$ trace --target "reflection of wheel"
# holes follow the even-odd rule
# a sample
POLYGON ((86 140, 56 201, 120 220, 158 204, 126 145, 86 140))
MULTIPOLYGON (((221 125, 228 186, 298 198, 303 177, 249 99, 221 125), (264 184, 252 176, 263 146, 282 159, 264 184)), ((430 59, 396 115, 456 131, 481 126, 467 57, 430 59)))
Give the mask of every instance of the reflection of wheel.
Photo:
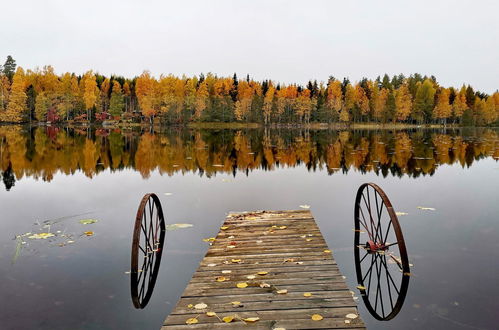
POLYGON ((377 320, 389 320, 396 316, 402 307, 409 285, 410 270, 405 243, 397 217, 389 199, 380 187, 372 183, 367 183, 360 186, 357 193, 355 204, 355 219, 354 252, 358 287, 368 310, 377 320))
POLYGON ((152 294, 158 273, 159 269, 165 236, 165 223, 162 208, 159 199, 155 194, 151 193, 144 196, 139 206, 137 213, 133 235, 131 259, 131 294, 133 303, 136 308, 144 308, 147 304, 152 294))

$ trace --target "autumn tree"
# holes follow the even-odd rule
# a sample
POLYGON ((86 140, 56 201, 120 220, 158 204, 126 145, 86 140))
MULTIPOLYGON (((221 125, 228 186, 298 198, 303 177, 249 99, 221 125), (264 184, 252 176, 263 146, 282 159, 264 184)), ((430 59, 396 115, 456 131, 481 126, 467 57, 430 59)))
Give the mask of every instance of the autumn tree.
POLYGON ((87 112, 87 119, 90 120, 91 118, 91 112, 96 105, 97 100, 99 96, 99 90, 97 86, 95 74, 91 71, 88 71, 83 77, 80 83, 82 85, 84 105, 85 109, 87 112))
POLYGON ((457 119, 461 118, 463 114, 468 108, 466 100, 466 87, 463 85, 459 92, 455 95, 454 101, 452 105, 452 113, 455 119, 457 119))
POLYGON ((395 119, 399 121, 404 121, 410 117, 412 106, 412 97, 409 90, 408 86, 406 84, 402 84, 395 92, 395 104, 396 108, 395 113, 395 119))
POLYGON ((329 116, 331 119, 338 118, 343 105, 343 96, 342 92, 341 83, 339 80, 333 80, 328 84, 327 91, 326 102, 329 116))
POLYGON ((447 118, 449 118, 451 115, 452 108, 449 102, 449 96, 450 92, 449 89, 445 88, 441 88, 440 93, 439 93, 437 98, 437 102, 433 110, 433 118, 440 120, 445 122, 447 118))
POLYGON ((136 80, 136 89, 135 89, 141 111, 143 115, 149 118, 151 125, 153 125, 154 117, 157 113, 156 84, 157 82, 153 79, 148 71, 144 71, 136 80))
POLYGON ((26 108, 26 101, 27 97, 25 92, 26 86, 25 74, 24 70, 20 67, 18 67, 12 79, 12 85, 10 94, 9 101, 6 111, 3 115, 3 121, 14 122, 21 122, 23 119, 23 113, 26 108))
POLYGON ((275 90, 271 83, 265 95, 264 102, 262 109, 264 119, 264 123, 267 124, 270 122, 271 118, 273 105, 275 90))
POLYGON ((203 81, 200 85, 196 93, 195 106, 195 111, 194 115, 195 119, 200 120, 201 117, 204 111, 206 110, 209 96, 208 87, 206 81, 203 81))

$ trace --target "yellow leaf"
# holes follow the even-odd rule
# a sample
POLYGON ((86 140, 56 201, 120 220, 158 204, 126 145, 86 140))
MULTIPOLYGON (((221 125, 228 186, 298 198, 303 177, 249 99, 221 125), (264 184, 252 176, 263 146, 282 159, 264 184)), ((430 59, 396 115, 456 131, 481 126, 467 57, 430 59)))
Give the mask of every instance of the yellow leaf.
POLYGON ((288 227, 286 226, 280 226, 279 229, 285 229, 288 227))
POLYGON ((311 297, 312 295, 312 293, 308 292, 306 293, 304 293, 303 296, 306 297, 311 297))
POLYGON ((232 301, 231 304, 234 305, 239 305, 242 303, 239 301, 232 301))
POLYGON ((54 234, 50 233, 42 233, 38 234, 35 234, 27 237, 30 239, 46 239, 55 236, 54 234))
POLYGON ((363 285, 359 285, 358 284, 357 289, 362 290, 366 290, 366 287, 362 286, 363 285))
POLYGON ((251 317, 249 318, 244 318, 243 321, 251 323, 255 322, 259 320, 259 317, 251 317))
POLYGON ((315 321, 319 321, 323 319, 323 316, 319 314, 313 314, 311 318, 311 319, 315 321))
POLYGON ((356 314, 350 313, 346 315, 346 318, 353 319, 357 318, 359 316, 356 314))
POLYGON ((207 304, 203 303, 198 303, 200 304, 197 304, 193 307, 196 309, 204 309, 208 307, 207 304))
POLYGON ((286 330, 286 328, 285 328, 279 327, 281 328, 275 328, 272 330, 286 330))
POLYGON ((313 240, 311 238, 307 238, 306 241, 308 242, 313 240))
POLYGON ((222 276, 218 276, 217 278, 216 276, 216 281, 218 282, 222 282, 227 281, 231 278, 229 278, 222 276))
POLYGON ((218 264, 212 263, 206 265, 209 267, 214 267, 218 264))
POLYGON ((283 289, 281 290, 277 290, 276 293, 279 294, 287 294, 288 290, 287 289, 283 289))
POLYGON ((226 226, 223 226, 219 229, 224 230, 226 230, 230 227, 226 226))
POLYGON ((92 231, 86 231, 83 233, 87 236, 93 236, 94 234, 94 232, 92 231))
POLYGON ((235 317, 235 315, 231 316, 222 317, 224 318, 222 319, 225 323, 229 323, 233 321, 235 317))
POLYGON ((252 280, 253 278, 254 280, 256 276, 254 275, 249 275, 245 278, 252 280))
POLYGON ((331 253, 331 250, 327 249, 322 252, 326 253, 331 253))
POLYGON ((256 274, 260 275, 264 276, 262 275, 266 275, 269 273, 266 271, 260 271, 256 274))
POLYGON ((202 240, 205 242, 214 242, 216 239, 213 237, 209 237, 211 238, 206 238, 202 240))
POLYGON ((189 304, 188 303, 187 308, 192 308, 195 306, 193 304, 189 304))
POLYGON ((189 325, 191 324, 195 324, 198 323, 198 319, 196 318, 190 318, 188 319, 187 319, 185 323, 189 325))
POLYGON ((216 313, 214 312, 208 312, 205 314, 209 317, 217 316, 216 315, 216 313))
POLYGON ((231 262, 234 263, 240 263, 243 261, 240 259, 232 259, 231 262))
POLYGON ((239 288, 245 288, 249 285, 248 284, 244 282, 240 282, 239 284, 238 282, 236 286, 239 288))

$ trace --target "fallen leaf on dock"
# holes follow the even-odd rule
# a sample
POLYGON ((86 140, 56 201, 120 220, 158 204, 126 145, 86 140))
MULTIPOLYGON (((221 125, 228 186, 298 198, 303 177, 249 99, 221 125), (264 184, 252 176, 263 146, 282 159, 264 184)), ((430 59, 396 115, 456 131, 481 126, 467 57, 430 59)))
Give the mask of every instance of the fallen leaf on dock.
POLYGON ((234 315, 233 316, 229 316, 223 317, 223 319, 222 320, 226 323, 230 323, 234 321, 232 320, 234 320, 236 316, 234 315))
POLYGON ((191 309, 195 307, 194 306, 193 304, 189 304, 188 303, 187 308, 191 309))
POLYGON ((219 229, 224 230, 226 230, 230 228, 227 226, 223 226, 219 229))
POLYGON ((218 264, 212 263, 206 265, 209 267, 214 267, 218 264))
POLYGON ((249 285, 245 282, 239 282, 241 283, 237 283, 236 286, 239 288, 245 288, 249 285))
POLYGON ((214 312, 208 312, 205 314, 209 317, 217 316, 216 315, 216 313, 214 312))
POLYGON ((359 316, 356 314, 350 313, 346 315, 346 318, 353 319, 355 319, 359 316))
POLYGON ((313 314, 311 317, 312 320, 317 321, 323 320, 323 316, 319 314, 313 314))
POLYGON ((231 262, 234 263, 240 263, 243 261, 240 259, 232 259, 231 262))
POLYGON ((227 281, 231 278, 229 278, 222 276, 218 276, 217 278, 216 276, 216 281, 218 282, 222 282, 227 281))
POLYGON ((254 275, 249 275, 245 278, 252 280, 256 278, 256 276, 254 275))
POLYGON ((260 271, 256 274, 258 275, 262 275, 260 276, 266 275, 269 273, 266 271, 260 271))
POLYGON ((312 295, 312 293, 308 292, 307 292, 302 295, 305 297, 311 297, 312 295))
POLYGON ((279 294, 287 294, 288 290, 287 289, 283 289, 281 290, 277 290, 276 293, 279 294))
POLYGON ((261 283, 258 285, 262 288, 270 288, 271 287, 270 284, 265 283, 261 283))
POLYGON ((193 308, 198 309, 204 309, 208 307, 208 305, 204 303, 199 303, 193 306, 195 307, 193 308))
POLYGON ((244 318, 243 321, 250 323, 251 323, 255 322, 259 320, 259 317, 252 317, 248 318, 244 318))
POLYGON ((222 270, 222 274, 227 274, 231 273, 231 270, 222 270))
POLYGON ((198 323, 198 319, 196 318, 190 318, 188 319, 187 319, 185 323, 189 325, 191 324, 195 324, 198 323))
POLYGON ((327 249, 322 252, 326 253, 331 253, 331 250, 327 249))

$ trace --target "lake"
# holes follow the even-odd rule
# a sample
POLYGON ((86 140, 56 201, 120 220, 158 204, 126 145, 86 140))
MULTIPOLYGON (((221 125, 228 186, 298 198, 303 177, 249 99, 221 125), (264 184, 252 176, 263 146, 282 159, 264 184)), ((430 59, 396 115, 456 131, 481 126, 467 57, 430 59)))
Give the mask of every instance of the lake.
POLYGON ((391 322, 377 321, 368 313, 361 299, 357 300, 362 318, 370 329, 495 329, 499 321, 499 286, 497 282, 499 271, 499 130, 489 129, 423 130, 355 130, 347 131, 291 129, 212 130, 172 129, 158 133, 134 130, 42 127, 0 126, 0 160, 3 186, 0 190, 0 293, 0 329, 158 329, 175 304, 208 248, 203 239, 215 236, 229 211, 298 209, 308 204, 351 290, 357 292, 353 248, 354 232, 353 209, 357 189, 363 182, 375 182, 386 192, 396 211, 408 213, 399 217, 412 267, 407 297, 400 313, 391 322), (157 193, 161 201, 167 224, 182 223, 193 224, 190 228, 167 231, 161 266, 153 295, 145 309, 135 309, 130 296, 130 253, 135 216, 142 196, 149 192, 157 193), (51 232, 54 236, 39 240, 32 235, 51 232), (82 224, 83 219, 95 219, 96 223, 82 224))

